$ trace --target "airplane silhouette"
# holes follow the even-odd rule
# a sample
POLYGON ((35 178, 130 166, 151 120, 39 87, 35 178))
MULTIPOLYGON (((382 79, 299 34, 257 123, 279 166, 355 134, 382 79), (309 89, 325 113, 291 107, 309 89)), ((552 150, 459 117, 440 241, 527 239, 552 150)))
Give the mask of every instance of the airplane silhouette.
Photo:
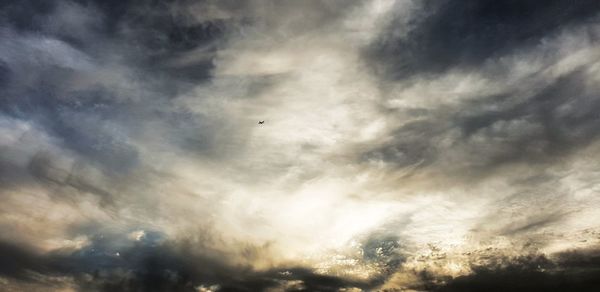
POLYGON ((264 124, 264 119, 263 121, 259 121, 258 124, 264 124))

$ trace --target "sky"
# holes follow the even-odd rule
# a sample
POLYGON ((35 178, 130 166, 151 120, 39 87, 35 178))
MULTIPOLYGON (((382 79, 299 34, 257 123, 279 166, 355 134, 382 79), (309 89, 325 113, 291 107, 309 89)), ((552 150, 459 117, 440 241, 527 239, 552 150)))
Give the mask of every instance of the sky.
POLYGON ((600 291, 600 128, 600 2, 595 0, 564 1, 556 0, 246 0, 5 0, 0 2, 0 291, 212 291, 600 291))

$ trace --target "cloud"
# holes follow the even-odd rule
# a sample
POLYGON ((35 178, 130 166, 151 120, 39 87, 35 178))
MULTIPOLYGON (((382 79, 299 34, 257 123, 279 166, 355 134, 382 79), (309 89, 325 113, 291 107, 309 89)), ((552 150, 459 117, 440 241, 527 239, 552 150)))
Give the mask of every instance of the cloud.
POLYGON ((40 254, 30 249, 3 242, 0 246, 0 256, 6 264, 1 267, 0 276, 11 280, 7 283, 3 283, 4 288, 10 288, 13 281, 30 281, 41 285, 48 284, 48 278, 38 278, 39 274, 57 278, 66 277, 75 283, 81 289, 95 291, 176 291, 197 291, 198 287, 216 287, 220 291, 261 291, 271 288, 284 287, 289 284, 294 287, 291 291, 337 291, 342 288, 357 287, 366 287, 368 284, 330 276, 316 274, 306 268, 290 267, 259 271, 243 266, 229 266, 215 254, 209 255, 194 249, 192 245, 181 243, 176 244, 162 240, 160 236, 145 236, 141 240, 131 241, 112 235, 99 235, 92 239, 90 244, 74 251, 59 250, 49 254, 40 254))
POLYGON ((542 40, 565 28, 577 25, 595 17, 599 6, 595 1, 581 1, 572 5, 565 5, 559 1, 552 1, 542 6, 534 2, 496 1, 424 1, 415 16, 411 17, 409 31, 399 35, 396 30, 402 30, 405 19, 399 18, 391 22, 388 28, 384 30, 380 37, 380 41, 374 43, 369 55, 375 56, 375 63, 393 78, 400 78, 422 73, 441 73, 454 67, 465 67, 470 68, 481 65, 486 61, 512 54, 530 46, 534 46, 542 40))
POLYGON ((458 277, 439 285, 434 284, 430 286, 431 291, 479 291, 483 290, 500 291, 510 290, 515 291, 591 291, 598 288, 600 284, 597 280, 597 272, 594 267, 598 267, 596 251, 570 251, 560 255, 558 259, 554 260, 538 255, 525 256, 512 259, 506 259, 492 265, 473 268, 475 272, 471 275, 458 277))
POLYGON ((346 291, 404 289, 452 291, 496 287, 533 290, 545 288, 542 279, 565 289, 594 287, 595 262, 582 264, 580 253, 591 256, 598 243, 597 185, 598 123, 598 4, 594 1, 536 3, 531 1, 240 1, 94 1, 56 0, 39 3, 32 1, 5 1, 0 9, 0 232, 0 285, 4 289, 22 290, 161 291, 346 291), (531 280, 520 286, 507 281, 514 277, 531 280))

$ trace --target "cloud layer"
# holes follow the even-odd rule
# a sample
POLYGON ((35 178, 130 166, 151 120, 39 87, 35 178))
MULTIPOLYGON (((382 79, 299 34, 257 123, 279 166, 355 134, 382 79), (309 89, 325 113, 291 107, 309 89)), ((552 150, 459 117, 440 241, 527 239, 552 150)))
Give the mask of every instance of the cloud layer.
POLYGON ((375 1, 90 1, 84 0, 8 1, 0 3, 0 290, 15 291, 521 291, 597 291, 598 245, 600 240, 597 157, 600 152, 600 98, 599 3, 595 1, 454 1, 379 0, 375 1))

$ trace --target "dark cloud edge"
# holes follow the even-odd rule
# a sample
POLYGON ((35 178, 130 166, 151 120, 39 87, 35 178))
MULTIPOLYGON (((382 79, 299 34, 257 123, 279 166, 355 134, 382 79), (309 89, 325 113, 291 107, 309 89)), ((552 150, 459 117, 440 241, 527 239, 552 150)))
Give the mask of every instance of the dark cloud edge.
MULTIPOLYGON (((415 289, 419 291, 445 292, 462 291, 598 291, 600 287, 600 248, 570 250, 552 255, 534 254, 511 257, 505 256, 492 256, 483 263, 471 265, 472 273, 454 278, 436 275, 426 270, 414 271, 420 281, 417 285, 379 290, 379 286, 388 280, 394 271, 365 281, 320 274, 310 269, 296 266, 280 267, 259 271, 247 266, 231 265, 217 255, 207 255, 195 249, 193 244, 178 243, 162 240, 157 237, 151 237, 131 243, 122 249, 111 245, 119 239, 101 236, 93 238, 91 244, 79 250, 57 250, 47 253, 39 253, 32 248, 7 242, 0 242, 0 277, 18 282, 45 285, 50 290, 58 288, 61 282, 49 280, 64 277, 72 279, 79 290, 84 291, 197 291, 198 287, 218 287, 218 291, 265 291, 271 288, 278 288, 287 291, 339 291, 344 289, 357 288, 366 291, 404 291, 401 289, 415 289)), ((400 273, 407 272, 397 268, 400 273)))
POLYGON ((59 288, 66 283, 54 279, 72 279, 77 288, 84 291, 197 291, 198 287, 218 286, 218 291, 264 291, 270 288, 283 287, 288 284, 286 291, 338 291, 344 288, 372 289, 376 283, 366 282, 320 274, 310 269, 296 266, 280 267, 259 271, 247 266, 239 266, 228 264, 225 259, 214 255, 203 254, 190 244, 170 242, 158 240, 143 240, 120 249, 111 245, 118 239, 103 237, 95 237, 91 244, 79 250, 57 250, 47 253, 40 253, 29 247, 7 242, 0 242, 0 277, 18 283, 38 284, 47 287, 49 291, 59 288))
MULTIPOLYGON (((426 270, 415 272, 421 282, 410 288, 422 291, 442 292, 501 291, 529 292, 542 291, 600 291, 600 248, 596 247, 592 249, 580 249, 561 252, 550 256, 539 254, 522 255, 513 257, 504 256, 492 257, 486 260, 486 264, 475 264, 471 266, 472 273, 454 278, 450 277, 439 277, 426 270)), ((386 291, 402 291, 392 289, 386 291)))
POLYGON ((434 75, 444 73, 453 68, 473 69, 480 66, 489 60, 503 57, 535 46, 543 40, 569 28, 580 27, 592 23, 598 23, 598 16, 600 12, 600 3, 592 0, 570 2, 551 0, 543 2, 535 1, 500 0, 452 0, 434 1, 429 0, 419 2, 419 8, 413 13, 417 16, 408 22, 410 29, 406 36, 395 32, 396 28, 405 26, 403 17, 392 19, 375 40, 364 51, 364 56, 373 66, 374 73, 385 79, 400 80, 417 75, 434 75))

